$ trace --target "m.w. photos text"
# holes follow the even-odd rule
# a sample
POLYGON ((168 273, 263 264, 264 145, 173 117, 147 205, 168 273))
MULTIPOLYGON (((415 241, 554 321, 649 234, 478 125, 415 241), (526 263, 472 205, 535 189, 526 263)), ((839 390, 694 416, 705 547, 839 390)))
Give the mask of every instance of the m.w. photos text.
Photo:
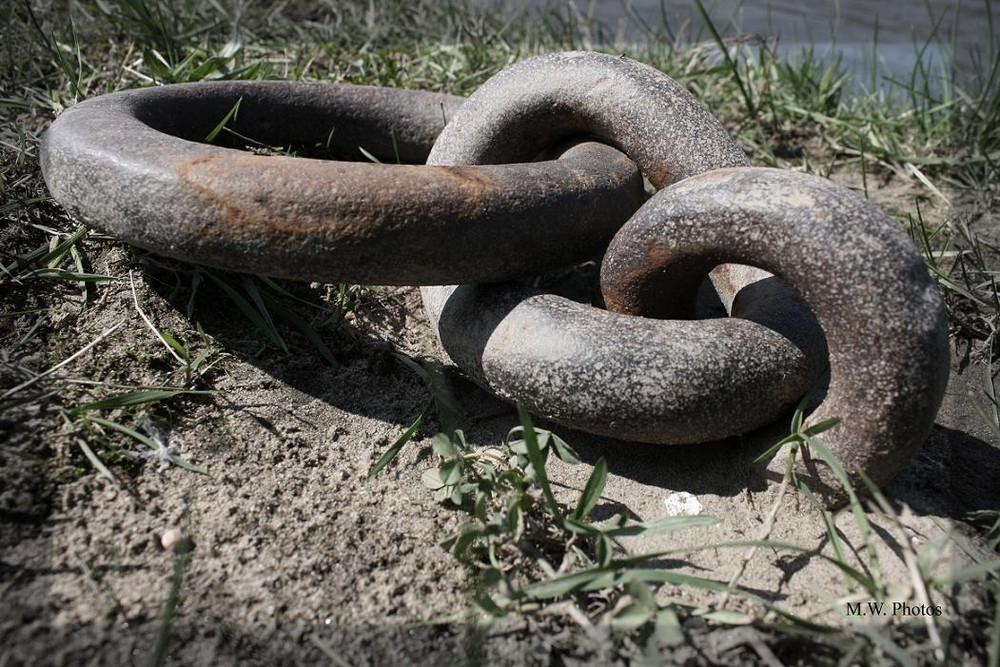
POLYGON ((848 616, 943 616, 943 609, 941 605, 910 604, 903 602, 888 603, 884 602, 868 601, 869 602, 847 603, 845 613, 848 616))

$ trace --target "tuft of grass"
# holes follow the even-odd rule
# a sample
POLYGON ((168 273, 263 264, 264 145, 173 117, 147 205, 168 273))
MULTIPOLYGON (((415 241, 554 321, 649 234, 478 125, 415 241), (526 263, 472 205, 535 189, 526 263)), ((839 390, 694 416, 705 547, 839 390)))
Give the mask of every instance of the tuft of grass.
MULTIPOLYGON (((141 434, 129 423, 96 416, 96 412, 115 411, 122 416, 133 414, 135 424, 145 419, 146 411, 178 396, 206 395, 212 392, 186 388, 125 386, 129 391, 96 397, 87 390, 108 387, 110 383, 80 379, 67 375, 68 370, 81 363, 123 329, 126 323, 121 321, 101 332, 92 340, 43 371, 35 372, 21 366, 14 372, 24 378, 0 393, 0 413, 12 414, 36 404, 44 405, 47 411, 55 413, 68 428, 68 437, 96 470, 116 486, 119 480, 97 452, 104 450, 116 459, 133 452, 128 446, 112 442, 108 431, 122 435, 148 448, 145 454, 196 472, 205 472, 179 456, 159 438, 141 434)), ((85 244, 90 235, 85 228, 80 227, 70 234, 52 233, 47 242, 19 256, 3 267, 3 281, 16 288, 37 288, 37 283, 44 280, 77 285, 81 291, 76 301, 79 314, 86 314, 93 306, 94 294, 91 288, 96 283, 122 280, 117 276, 97 274, 90 271, 85 244), (62 268, 68 262, 77 270, 62 268)), ((178 351, 186 355, 186 384, 190 385, 212 352, 205 350, 192 359, 186 349, 173 337, 156 329, 140 307, 133 282, 132 293, 138 313, 174 356, 180 359, 178 351)), ((39 318, 10 351, 34 347, 44 322, 39 318)), ((17 319, 23 313, 11 313, 17 319)))
POLYGON ((627 627, 643 614, 653 619, 658 609, 648 606, 647 585, 650 580, 680 582, 714 588, 718 584, 694 577, 638 569, 660 554, 634 556, 626 552, 619 539, 660 534, 717 523, 713 517, 670 517, 647 523, 634 523, 621 514, 597 525, 589 517, 600 501, 607 477, 607 464, 599 459, 575 507, 565 507, 556 500, 547 477, 546 462, 552 455, 569 464, 579 464, 579 456, 563 439, 551 432, 534 428, 527 411, 519 407, 521 425, 511 430, 502 447, 481 449, 470 446, 461 430, 435 435, 431 449, 441 459, 438 465, 424 471, 421 480, 439 502, 446 502, 468 514, 469 519, 440 545, 471 567, 477 584, 473 602, 481 614, 495 622, 515 613, 533 612, 592 591, 604 591, 618 585, 631 587, 631 603, 615 606, 621 594, 609 596, 602 613, 617 626, 627 627))
POLYGON ((476 583, 471 603, 479 620, 488 627, 515 617, 559 618, 591 635, 609 638, 625 656, 659 655, 659 649, 694 641, 690 621, 697 619, 714 627, 751 624, 777 642, 803 642, 832 656, 821 664, 942 664, 962 657, 953 635, 969 629, 927 613, 921 626, 892 621, 875 631, 863 617, 843 628, 803 617, 739 584, 742 572, 761 549, 789 552, 836 566, 844 576, 845 596, 831 590, 830 609, 884 607, 903 588, 910 591, 909 604, 932 608, 953 597, 958 582, 991 582, 1000 572, 1000 558, 960 572, 940 573, 936 568, 948 538, 915 548, 907 537, 900 518, 882 492, 865 477, 866 489, 877 509, 895 530, 910 577, 906 582, 884 580, 880 573, 876 543, 883 538, 871 528, 866 509, 837 459, 818 436, 835 422, 805 428, 802 410, 795 413, 790 434, 768 451, 792 447, 781 491, 757 539, 705 545, 650 553, 629 553, 620 540, 624 537, 643 537, 717 523, 709 516, 671 517, 638 524, 620 515, 596 524, 589 516, 600 503, 607 478, 607 462, 599 458, 575 505, 565 506, 553 496, 545 465, 552 455, 573 466, 580 463, 578 454, 556 434, 535 428, 528 414, 519 406, 520 425, 514 428, 500 447, 471 446, 462 430, 435 434, 430 445, 438 464, 423 471, 422 482, 438 500, 465 514, 466 521, 440 544, 465 564, 476 583), (866 546, 861 569, 850 563, 833 519, 794 472, 795 450, 807 444, 838 476, 866 546), (769 540, 774 518, 782 509, 785 486, 795 486, 820 512, 833 552, 829 555, 810 547, 769 540), (721 549, 745 549, 740 567, 728 583, 647 564, 693 552, 721 549), (664 584, 715 593, 715 603, 696 608, 666 597, 659 590, 664 584), (733 596, 771 612, 778 622, 728 606, 733 596))

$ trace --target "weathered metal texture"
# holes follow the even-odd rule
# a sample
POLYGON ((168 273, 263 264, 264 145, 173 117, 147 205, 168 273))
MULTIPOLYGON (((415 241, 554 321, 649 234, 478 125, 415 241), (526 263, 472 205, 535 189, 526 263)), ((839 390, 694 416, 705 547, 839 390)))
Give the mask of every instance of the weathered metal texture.
MULTIPOLYGON (((826 397, 807 421, 809 425, 838 416, 842 423, 820 436, 858 483, 861 470, 882 485, 904 466, 929 432, 942 400, 949 372, 947 320, 940 295, 920 256, 900 226, 863 198, 822 178, 785 171, 747 168, 719 170, 690 178, 658 193, 622 228, 609 248, 602 267, 602 288, 608 307, 623 313, 669 317, 688 300, 688 291, 709 268, 721 262, 751 262, 782 277, 802 295, 816 314, 828 340, 831 377, 826 397)), ((807 446, 799 474, 815 492, 834 504, 843 498, 842 488, 829 468, 807 446)), ((756 388, 756 378, 737 367, 725 383, 756 388)), ((703 349, 701 366, 716 364, 713 351, 703 349)), ((783 456, 771 462, 771 470, 781 475, 786 462, 783 456)), ((736 404, 735 410, 755 408, 736 404)))
POLYGON ((128 91, 95 98, 70 108, 54 123, 43 139, 41 163, 51 194, 80 220, 133 244, 169 256, 225 269, 309 280, 408 285, 507 279, 536 272, 541 266, 578 261, 598 253, 642 200, 642 182, 635 165, 611 147, 590 143, 566 152, 561 160, 483 167, 452 167, 336 161, 254 153, 202 143, 239 100, 238 114, 228 127, 253 145, 291 147, 301 152, 363 159, 359 146, 384 161, 422 161, 445 123, 460 106, 464 98, 390 88, 279 82, 211 82, 128 91), (572 214, 574 225, 550 223, 572 214))
MULTIPOLYGON (((707 321, 658 321, 611 313, 516 285, 427 287, 421 291, 429 318, 450 358, 479 384, 505 399, 522 402, 532 412, 575 428, 624 439, 669 444, 702 442, 744 432, 771 421, 798 401, 826 366, 823 336, 806 306, 789 288, 767 274, 744 267, 729 267, 713 274, 723 301, 733 305, 735 318, 707 321), (729 383, 735 373, 753 382, 729 383), (785 329, 790 339, 773 330, 785 329)), ((525 159, 571 137, 594 136, 623 150, 657 187, 714 168, 747 165, 748 160, 711 113, 681 86, 658 71, 628 59, 592 53, 553 54, 522 61, 497 74, 470 97, 439 137, 429 158, 431 164, 473 164, 525 159)))

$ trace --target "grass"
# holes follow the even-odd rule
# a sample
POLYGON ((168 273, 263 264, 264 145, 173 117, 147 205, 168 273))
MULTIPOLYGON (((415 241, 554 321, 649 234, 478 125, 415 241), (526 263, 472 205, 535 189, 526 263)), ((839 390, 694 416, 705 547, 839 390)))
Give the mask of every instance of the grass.
MULTIPOLYGON (((548 50, 600 47, 604 32, 568 5, 556 7, 537 20, 474 10, 458 2, 338 2, 335 10, 296 2, 270 7, 178 0, 120 0, 89 5, 71 3, 61 12, 21 2, 0 27, 0 218, 0 419, 8 453, 35 457, 49 499, 63 482, 96 472, 126 489, 151 459, 199 473, 198 450, 181 453, 170 437, 207 412, 227 409, 214 384, 236 361, 199 321, 217 307, 246 325, 246 336, 234 342, 241 356, 306 354, 333 366, 344 359, 351 335, 344 316, 370 294, 358 285, 306 286, 196 267, 151 256, 79 225, 48 197, 37 166, 40 134, 59 112, 86 97, 133 87, 198 80, 275 78, 387 85, 467 94, 510 62, 548 50)), ((622 538, 681 530, 706 523, 705 517, 645 524, 624 519, 591 520, 609 473, 600 460, 575 505, 559 501, 545 472, 550 456, 571 463, 578 457, 556 434, 536 429, 522 410, 519 427, 498 448, 467 442, 459 426, 465 420, 438 367, 400 355, 400 363, 420 376, 432 393, 427 406, 370 471, 384 470, 409 440, 431 434, 435 463, 422 478, 437 499, 464 512, 468 522, 442 545, 469 567, 478 582, 474 602, 481 616, 494 622, 523 614, 557 613, 589 632, 602 623, 615 630, 620 650, 638 661, 651 646, 675 646, 690 640, 693 617, 717 627, 750 622, 774 645, 789 639, 829 647, 844 661, 930 664, 954 657, 948 635, 932 621, 920 628, 893 627, 884 632, 826 626, 749 595, 738 576, 725 583, 647 566, 665 553, 635 555, 624 551, 622 538), (665 583, 711 592, 716 603, 700 609, 663 601, 655 592, 665 583), (750 618, 727 603, 749 599, 761 611, 750 618)), ((705 41, 681 46, 663 40, 628 46, 629 55, 664 70, 694 91, 725 123, 758 164, 859 179, 857 187, 877 201, 879 184, 893 179, 912 184, 908 201, 889 203, 923 253, 944 294, 955 341, 973 348, 977 361, 994 369, 1000 324, 996 250, 970 223, 974 215, 995 219, 1000 148, 1000 59, 995 41, 974 89, 940 84, 920 59, 910 79, 866 92, 854 91, 838 60, 778 58, 774 41, 732 39, 706 21, 705 41), (941 199, 965 202, 961 212, 940 214, 941 199)), ((820 513, 845 588, 874 601, 885 601, 892 582, 882 581, 868 513, 879 513, 898 526, 894 508, 877 489, 869 489, 875 502, 868 508, 851 492, 851 513, 867 543, 863 569, 850 563, 833 517, 820 513)), ((942 579, 929 568, 933 552, 905 550, 914 602, 945 595, 964 577, 985 582, 997 607, 995 566, 942 579)), ((744 567, 764 549, 808 554, 804 547, 771 542, 765 529, 755 541, 703 547, 731 549, 744 567)), ((177 564, 156 656, 163 660, 189 554, 177 564)), ((972 634, 990 665, 1000 660, 1000 622, 972 634)), ((985 389, 980 412, 1000 444, 1000 409, 992 382, 985 389)), ((803 432, 800 419, 780 446, 819 442, 822 427, 803 432)), ((995 551, 999 519, 988 512, 974 517, 995 551)), ((783 484, 811 495, 789 474, 783 484)), ((228 115, 205 141, 224 130, 228 115)), ((769 516, 786 511, 778 501, 769 516)))
MULTIPOLYGON (((864 505, 840 463, 822 442, 821 435, 834 421, 803 429, 804 414, 796 410, 789 434, 760 458, 767 458, 782 446, 793 449, 776 499, 756 539, 636 553, 620 540, 662 535, 718 523, 718 519, 705 515, 668 517, 640 524, 619 513, 600 523, 589 518, 602 501, 608 473, 606 459, 599 457, 577 501, 569 506, 555 499, 546 466, 551 455, 572 466, 580 463, 579 455, 559 435, 535 428, 528 413, 518 405, 520 422, 499 448, 470 446, 462 430, 436 434, 431 443, 438 465, 425 469, 421 479, 437 500, 468 516, 464 523, 440 544, 466 565, 475 584, 472 602, 478 622, 487 629, 515 617, 565 616, 589 633, 600 627, 612 632, 604 639, 618 647, 619 654, 637 661, 695 638, 683 626, 696 618, 720 627, 749 625, 774 637, 825 647, 864 664, 960 664, 969 658, 962 646, 969 628, 943 618, 942 601, 952 601, 958 581, 986 580, 996 596, 1000 557, 958 571, 941 572, 942 543, 932 542, 919 549, 913 546, 894 507, 874 484, 864 479, 874 506, 864 505), (830 600, 828 611, 852 610, 860 620, 864 610, 928 610, 903 614, 918 616, 924 625, 896 623, 874 631, 866 619, 845 626, 822 621, 822 612, 807 617, 739 584, 747 566, 762 550, 807 555, 833 565, 843 577, 846 594, 830 600), (795 453, 804 442, 837 473, 865 548, 854 565, 833 518, 794 471, 795 453), (824 523, 832 554, 819 553, 812 547, 770 540, 770 531, 792 485, 813 505, 824 523), (906 583, 883 578, 876 543, 883 541, 868 518, 873 511, 894 528, 910 575, 906 583), (700 550, 744 551, 738 569, 728 582, 674 570, 691 564, 683 559, 700 550), (665 584, 712 593, 709 604, 694 605, 655 593, 665 584), (734 609, 730 600, 739 597, 759 612, 734 609), (907 598, 899 600, 900 584, 907 586, 907 598), (655 565, 669 557, 674 566, 655 565)), ((998 630, 983 639, 996 646, 998 630)), ((826 664, 813 653, 810 664, 826 664)), ((463 611, 447 621, 465 619, 463 611)), ((386 456, 399 452, 395 445, 386 456)))

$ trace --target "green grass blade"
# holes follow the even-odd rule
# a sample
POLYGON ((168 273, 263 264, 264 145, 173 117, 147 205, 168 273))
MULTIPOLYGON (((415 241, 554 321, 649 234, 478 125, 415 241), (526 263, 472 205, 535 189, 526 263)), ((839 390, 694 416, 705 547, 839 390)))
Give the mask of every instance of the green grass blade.
MULTIPOLYGON (((73 260, 78 275, 95 275, 90 269, 89 263, 77 244, 73 244, 69 246, 70 254, 73 260)), ((90 285, 90 281, 80 281, 82 300, 81 309, 86 309, 92 299, 93 294, 93 290, 90 285)))
POLYGON ((47 243, 20 257, 10 264, 4 267, 4 273, 12 273, 28 267, 51 267, 58 263, 75 244, 87 235, 88 229, 81 225, 77 230, 52 247, 47 243))
POLYGON ((332 352, 318 332, 311 326, 297 313, 280 302, 265 295, 261 296, 268 309, 274 312, 277 316, 286 321, 303 334, 312 345, 326 361, 332 365, 337 365, 337 361, 332 352))
POLYGON ((44 268, 31 271, 23 276, 26 277, 87 283, 108 282, 121 280, 121 277, 99 274, 82 273, 56 268, 44 268))
POLYGON ((529 584, 521 592, 529 598, 539 600, 557 598, 570 594, 604 589, 633 582, 654 583, 666 583, 679 586, 697 588, 714 592, 728 592, 739 595, 748 594, 738 589, 730 588, 727 584, 697 576, 661 569, 622 568, 620 562, 614 560, 610 566, 592 568, 559 576, 545 581, 529 584))
POLYGON ((284 352, 288 352, 287 346, 278 332, 269 308, 255 278, 249 275, 242 276, 242 285, 245 291, 249 296, 261 318, 266 324, 269 330, 273 332, 275 338, 284 352))
POLYGON ((599 501, 605 487, 607 479, 608 469, 607 462, 603 456, 596 463, 585 487, 582 493, 577 506, 572 516, 576 520, 584 520, 596 506, 599 501))
POLYGON ((841 418, 837 417, 833 417, 811 425, 803 431, 804 434, 810 436, 816 435, 832 428, 842 422, 841 418))
POLYGON ((539 447, 537 435, 530 416, 524 407, 518 402, 517 410, 523 429, 524 442, 526 446, 528 458, 534 471, 536 483, 542 491, 550 512, 555 517, 562 517, 562 512, 552 492, 545 469, 545 459, 539 447))
POLYGON ((799 441, 799 434, 793 434, 786 436, 766 450, 754 459, 753 463, 756 464, 760 463, 774 456, 781 448, 790 443, 795 443, 799 441))
POLYGON ((205 137, 204 142, 209 144, 213 143, 219 134, 230 121, 236 119, 243 97, 241 96, 223 118, 205 137))
POLYGON ((732 74, 746 105, 748 114, 752 117, 756 112, 756 106, 751 97, 749 90, 740 73, 738 65, 730 55, 729 50, 708 14, 701 0, 695 0, 696 7, 705 25, 708 29, 712 37, 719 49, 725 61, 727 67, 732 74))
POLYGON ((190 354, 184 345, 168 332, 158 330, 156 333, 174 350, 187 362, 190 358, 190 354))
POLYGON ((878 555, 873 543, 874 532, 846 472, 841 463, 828 447, 818 439, 806 436, 802 439, 811 449, 816 451, 820 457, 829 467, 843 487, 848 496, 850 509, 864 541, 869 555, 869 563, 874 574, 880 572, 878 555))
POLYGON ((581 462, 580 456, 572 447, 556 434, 550 432, 549 434, 552 445, 556 454, 560 460, 570 464, 577 464, 581 462))
POLYGON ((449 434, 457 430, 465 419, 465 413, 451 389, 440 363, 432 360, 418 361, 398 352, 393 353, 397 360, 420 377, 427 384, 442 431, 449 434))
POLYGON ((738 594, 742 594, 739 589, 733 589, 724 583, 692 575, 661 569, 630 569, 621 573, 621 583, 628 583, 634 581, 640 581, 648 583, 665 583, 682 587, 688 587, 715 592, 728 592, 738 594))
POLYGON ((121 488, 121 485, 115 476, 96 455, 83 438, 77 437, 76 440, 79 447, 84 454, 101 475, 108 479, 116 488, 121 488))
POLYGON ((71 411, 71 415, 78 415, 87 411, 113 409, 129 407, 159 401, 181 395, 203 395, 214 394, 214 391, 208 390, 166 389, 162 390, 147 390, 137 391, 110 397, 82 405, 75 408, 71 411))
MULTIPOLYGON (((845 562, 846 555, 843 546, 839 533, 830 514, 806 485, 796 478, 796 487, 819 512, 825 528, 828 539, 833 547, 836 560, 840 562, 845 562)), ((870 592, 877 589, 874 583, 869 580, 870 584, 867 588, 870 592)), ((853 584, 848 579, 848 589, 853 591, 853 584)))
POLYGON ((149 437, 138 432, 133 429, 122 424, 105 418, 90 415, 85 418, 93 422, 124 434, 146 445, 150 448, 156 450, 160 448, 159 444, 149 437))
MULTIPOLYGON (((166 449, 163 445, 125 425, 106 419, 91 415, 87 415, 86 419, 93 422, 119 432, 145 445, 158 454, 162 453, 166 449)), ((167 461, 179 467, 201 474, 207 474, 207 470, 199 466, 197 466, 174 454, 167 453, 163 456, 167 461)))
POLYGON ((523 589, 522 593, 529 598, 539 600, 562 597, 571 593, 605 588, 609 588, 620 583, 620 574, 611 569, 589 569, 564 575, 545 581, 530 584, 523 589))
POLYGON ((174 554, 173 559, 173 573, 167 598, 164 604, 150 663, 154 667, 161 667, 166 664, 169 654, 169 649, 173 633, 172 629, 177 615, 177 611, 182 603, 182 590, 185 571, 192 557, 192 552, 174 554))
POLYGON ((603 530, 604 534, 613 537, 646 537, 670 533, 697 527, 716 525, 720 522, 716 517, 704 515, 694 516, 664 517, 646 522, 603 530))
POLYGON ((193 464, 179 456, 170 454, 167 457, 168 461, 176 466, 195 473, 208 475, 208 471, 204 467, 193 464))
POLYGON ((271 342, 287 352, 287 347, 269 319, 265 318, 258 309, 254 306, 224 279, 218 276, 212 271, 204 272, 220 287, 237 307, 260 331, 266 335, 271 342))
POLYGON ((954 570, 954 571, 931 575, 929 579, 937 588, 945 589, 955 585, 970 581, 978 581, 989 575, 1000 576, 1000 560, 994 560, 985 562, 954 570))
POLYGON ((390 447, 369 470, 366 478, 371 479, 395 459, 405 444, 411 440, 422 424, 430 408, 430 404, 428 404, 413 423, 390 447))

